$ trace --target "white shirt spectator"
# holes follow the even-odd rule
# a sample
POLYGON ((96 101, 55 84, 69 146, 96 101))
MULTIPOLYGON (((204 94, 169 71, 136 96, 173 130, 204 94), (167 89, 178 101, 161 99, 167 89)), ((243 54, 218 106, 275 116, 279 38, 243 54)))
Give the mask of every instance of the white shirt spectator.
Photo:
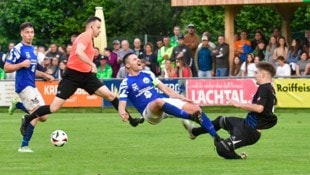
POLYGON ((285 63, 286 64, 281 65, 283 66, 279 65, 277 66, 276 71, 276 76, 291 76, 291 69, 289 65, 285 63))
MULTIPOLYGON (((255 73, 257 69, 255 63, 249 63, 247 66, 247 72, 246 76, 249 77, 255 77, 255 73)), ((245 70, 245 62, 243 62, 241 66, 241 71, 244 72, 245 70)))

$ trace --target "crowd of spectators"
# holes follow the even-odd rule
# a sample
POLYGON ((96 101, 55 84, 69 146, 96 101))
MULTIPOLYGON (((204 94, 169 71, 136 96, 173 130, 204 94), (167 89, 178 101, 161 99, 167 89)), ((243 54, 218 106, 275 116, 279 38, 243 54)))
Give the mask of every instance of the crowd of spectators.
MULTIPOLYGON (((279 77, 293 76, 304 76, 310 74, 310 61, 309 57, 310 49, 310 31, 307 31, 304 39, 293 38, 290 45, 282 35, 279 27, 274 27, 271 34, 265 34, 263 30, 259 28, 254 32, 253 40, 249 40, 247 31, 243 31, 234 36, 234 54, 231 66, 229 63, 229 46, 225 41, 225 35, 219 35, 216 42, 211 41, 211 36, 209 32, 205 32, 199 37, 193 24, 189 24, 183 35, 179 26, 175 26, 173 30, 174 36, 164 36, 156 41, 156 45, 150 42, 143 44, 139 38, 135 38, 131 46, 129 40, 114 40, 112 44, 114 48, 103 48, 102 55, 99 48, 95 48, 94 62, 98 68, 97 77, 101 79, 114 78, 126 78, 126 69, 122 63, 123 56, 130 52, 135 53, 140 59, 144 69, 152 71, 156 76, 164 78, 189 77, 203 77, 207 78, 216 77, 255 77, 256 63, 260 61, 267 61, 274 65, 277 71, 276 75, 279 77)), ((34 46, 38 57, 38 69, 52 75, 56 79, 61 79, 65 69, 68 57, 72 48, 72 44, 65 46, 60 46, 55 43, 51 43, 47 50, 42 46, 34 46)), ((9 43, 7 53, 0 52, 0 79, 15 79, 14 73, 4 73, 3 68, 6 59, 10 54, 10 50, 14 47, 15 43, 9 43)), ((74 35, 70 38, 72 43, 76 37, 74 35)))

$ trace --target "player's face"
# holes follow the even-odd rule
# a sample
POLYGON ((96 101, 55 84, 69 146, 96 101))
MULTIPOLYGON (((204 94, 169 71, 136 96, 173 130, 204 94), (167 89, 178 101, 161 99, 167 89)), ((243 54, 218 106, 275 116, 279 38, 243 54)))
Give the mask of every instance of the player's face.
POLYGON ((98 37, 101 31, 101 22, 97 20, 93 23, 93 24, 91 28, 92 28, 93 32, 93 37, 98 37))
POLYGON ((256 83, 257 85, 258 83, 258 85, 262 83, 263 77, 265 76, 266 72, 263 70, 257 69, 255 73, 256 83))
POLYGON ((26 28, 22 30, 20 34, 21 34, 22 40, 25 44, 30 44, 28 45, 32 44, 32 43, 34 36, 34 28, 30 27, 26 27, 26 28))
POLYGON ((141 61, 135 54, 131 54, 128 59, 129 61, 130 70, 131 69, 134 71, 138 71, 143 70, 143 67, 141 61))

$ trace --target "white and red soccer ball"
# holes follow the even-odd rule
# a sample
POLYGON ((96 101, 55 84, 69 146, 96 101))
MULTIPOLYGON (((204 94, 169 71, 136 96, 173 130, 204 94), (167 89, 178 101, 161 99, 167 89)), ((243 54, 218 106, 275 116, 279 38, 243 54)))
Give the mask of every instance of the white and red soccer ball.
POLYGON ((68 141, 68 137, 66 133, 62 130, 56 130, 52 132, 51 136, 50 140, 51 138, 51 142, 54 146, 58 147, 61 147, 65 145, 67 142, 68 141))

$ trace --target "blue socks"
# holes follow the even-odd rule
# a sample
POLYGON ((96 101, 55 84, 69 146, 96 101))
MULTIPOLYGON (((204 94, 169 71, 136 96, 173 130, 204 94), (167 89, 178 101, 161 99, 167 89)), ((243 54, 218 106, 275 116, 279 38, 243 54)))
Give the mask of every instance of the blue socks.
POLYGON ((172 115, 179 118, 186 119, 190 119, 191 117, 192 116, 185 111, 181 109, 180 109, 173 105, 166 102, 165 102, 163 106, 162 107, 163 111, 168 114, 171 115, 172 115))
POLYGON ((203 111, 201 114, 201 120, 202 118, 201 125, 205 130, 209 132, 209 134, 213 137, 218 137, 216 130, 215 130, 213 125, 209 118, 207 116, 203 111))
POLYGON ((29 114, 28 110, 27 110, 23 104, 24 103, 18 102, 16 104, 16 108, 19 109, 20 109, 26 113, 29 114))
POLYGON ((35 128, 30 122, 29 125, 27 127, 27 131, 24 137, 23 138, 22 142, 21 147, 28 146, 29 144, 29 142, 33 134, 34 128, 35 128))

